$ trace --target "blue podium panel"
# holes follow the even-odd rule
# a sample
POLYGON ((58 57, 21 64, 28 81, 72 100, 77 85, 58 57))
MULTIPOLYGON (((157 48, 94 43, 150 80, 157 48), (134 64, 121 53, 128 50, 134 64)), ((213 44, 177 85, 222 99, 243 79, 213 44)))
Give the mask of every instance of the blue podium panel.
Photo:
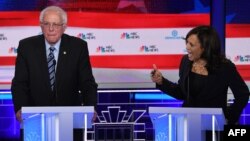
POLYGON ((212 140, 215 141, 216 139, 215 131, 222 131, 224 128, 225 120, 222 109, 218 108, 194 108, 170 107, 149 107, 149 114, 155 130, 155 141, 163 141, 161 140, 168 141, 204 141, 205 139, 205 132, 209 130, 213 131, 212 132, 212 140))
POLYGON ((27 117, 28 118, 27 121, 25 117, 25 119, 23 119, 23 123, 25 131, 24 138, 25 141, 34 140, 41 141, 45 141, 45 135, 46 137, 45 133, 47 132, 44 126, 46 125, 43 124, 42 126, 43 121, 44 123, 43 117, 44 119, 44 114, 34 114, 34 115, 27 117))
POLYGON ((92 127, 91 120, 93 116, 94 111, 94 107, 90 106, 84 106, 74 107, 70 106, 72 107, 23 107, 22 110, 23 123, 24 135, 24 141, 73 141, 73 129, 75 128, 79 128, 84 129, 84 141, 88 140, 87 139, 87 128, 88 128, 92 127))

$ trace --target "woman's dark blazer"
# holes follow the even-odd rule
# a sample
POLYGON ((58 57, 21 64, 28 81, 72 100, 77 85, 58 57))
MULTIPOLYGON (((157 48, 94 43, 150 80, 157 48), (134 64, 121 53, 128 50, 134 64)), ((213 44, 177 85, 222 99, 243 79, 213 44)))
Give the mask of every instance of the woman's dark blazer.
POLYGON ((24 39, 19 42, 17 58, 16 59, 15 74, 12 83, 11 89, 12 93, 15 112, 17 112, 21 107, 26 106, 73 106, 80 105, 83 100, 84 104, 94 106, 96 105, 97 89, 97 85, 93 76, 90 62, 88 49, 87 42, 75 37, 63 34, 61 38, 61 41, 58 58, 56 72, 55 92, 52 92, 50 86, 46 53, 45 40, 44 36, 42 35, 35 36, 24 39), (79 97, 81 92, 85 96, 79 97))
POLYGON ((237 71, 235 65, 229 60, 222 64, 220 68, 216 72, 208 74, 207 78, 208 80, 206 84, 200 94, 194 97, 189 93, 189 73, 191 69, 192 62, 189 60, 187 55, 184 55, 181 61, 179 72, 179 78, 178 83, 174 83, 170 81, 163 77, 163 85, 156 85, 157 88, 171 96, 179 100, 183 100, 183 107, 212 107, 223 108, 224 113, 227 120, 229 124, 237 122, 239 118, 242 111, 246 105, 248 101, 250 93, 248 88, 246 84, 240 75, 237 71), (231 89, 234 96, 234 102, 228 107, 227 103, 228 89, 229 88, 231 89))

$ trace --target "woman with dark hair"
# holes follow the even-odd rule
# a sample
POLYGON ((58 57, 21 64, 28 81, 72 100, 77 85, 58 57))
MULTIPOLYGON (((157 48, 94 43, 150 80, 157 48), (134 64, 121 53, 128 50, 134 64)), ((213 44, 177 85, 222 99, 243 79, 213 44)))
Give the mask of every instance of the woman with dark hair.
POLYGON ((227 59, 222 55, 220 50, 221 48, 220 41, 219 37, 217 33, 212 27, 208 26, 199 26, 192 29, 187 35, 185 39, 186 43, 187 55, 184 55, 181 61, 179 71, 179 78, 178 83, 171 82, 171 81, 163 77, 161 72, 157 68, 155 64, 153 69, 151 73, 151 77, 152 81, 156 83, 156 88, 157 88, 175 98, 183 101, 183 107, 199 107, 218 108, 222 108, 226 119, 228 124, 233 124, 237 123, 242 112, 245 106, 247 105, 250 93, 248 88, 246 84, 238 72, 235 66, 231 61, 227 59), (234 96, 234 102, 228 106, 227 103, 228 88, 230 88, 234 96))

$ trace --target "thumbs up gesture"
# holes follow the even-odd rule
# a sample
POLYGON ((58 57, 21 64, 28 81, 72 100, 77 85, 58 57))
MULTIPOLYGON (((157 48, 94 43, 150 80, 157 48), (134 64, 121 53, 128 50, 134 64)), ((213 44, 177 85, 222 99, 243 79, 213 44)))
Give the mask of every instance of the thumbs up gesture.
POLYGON ((162 83, 163 78, 162 77, 162 73, 160 72, 155 64, 153 64, 153 70, 151 72, 151 80, 159 85, 163 84, 162 83))

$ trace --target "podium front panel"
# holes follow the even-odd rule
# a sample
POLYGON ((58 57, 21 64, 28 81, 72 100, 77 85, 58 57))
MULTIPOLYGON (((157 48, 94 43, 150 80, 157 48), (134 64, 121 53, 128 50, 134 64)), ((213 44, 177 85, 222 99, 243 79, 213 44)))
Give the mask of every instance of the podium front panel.
POLYGON ((222 131, 224 128, 225 121, 222 109, 218 108, 193 108, 171 107, 149 107, 149 114, 154 127, 155 133, 155 140, 157 141, 161 140, 170 141, 203 141, 205 138, 205 133, 208 129, 214 132, 217 131, 222 131))
POLYGON ((73 129, 76 128, 90 128, 92 127, 91 120, 93 116, 94 111, 94 107, 92 106, 79 106, 75 107, 72 106, 68 107, 23 107, 22 110, 23 123, 24 135, 24 141, 36 140, 37 141, 73 141, 73 129))

